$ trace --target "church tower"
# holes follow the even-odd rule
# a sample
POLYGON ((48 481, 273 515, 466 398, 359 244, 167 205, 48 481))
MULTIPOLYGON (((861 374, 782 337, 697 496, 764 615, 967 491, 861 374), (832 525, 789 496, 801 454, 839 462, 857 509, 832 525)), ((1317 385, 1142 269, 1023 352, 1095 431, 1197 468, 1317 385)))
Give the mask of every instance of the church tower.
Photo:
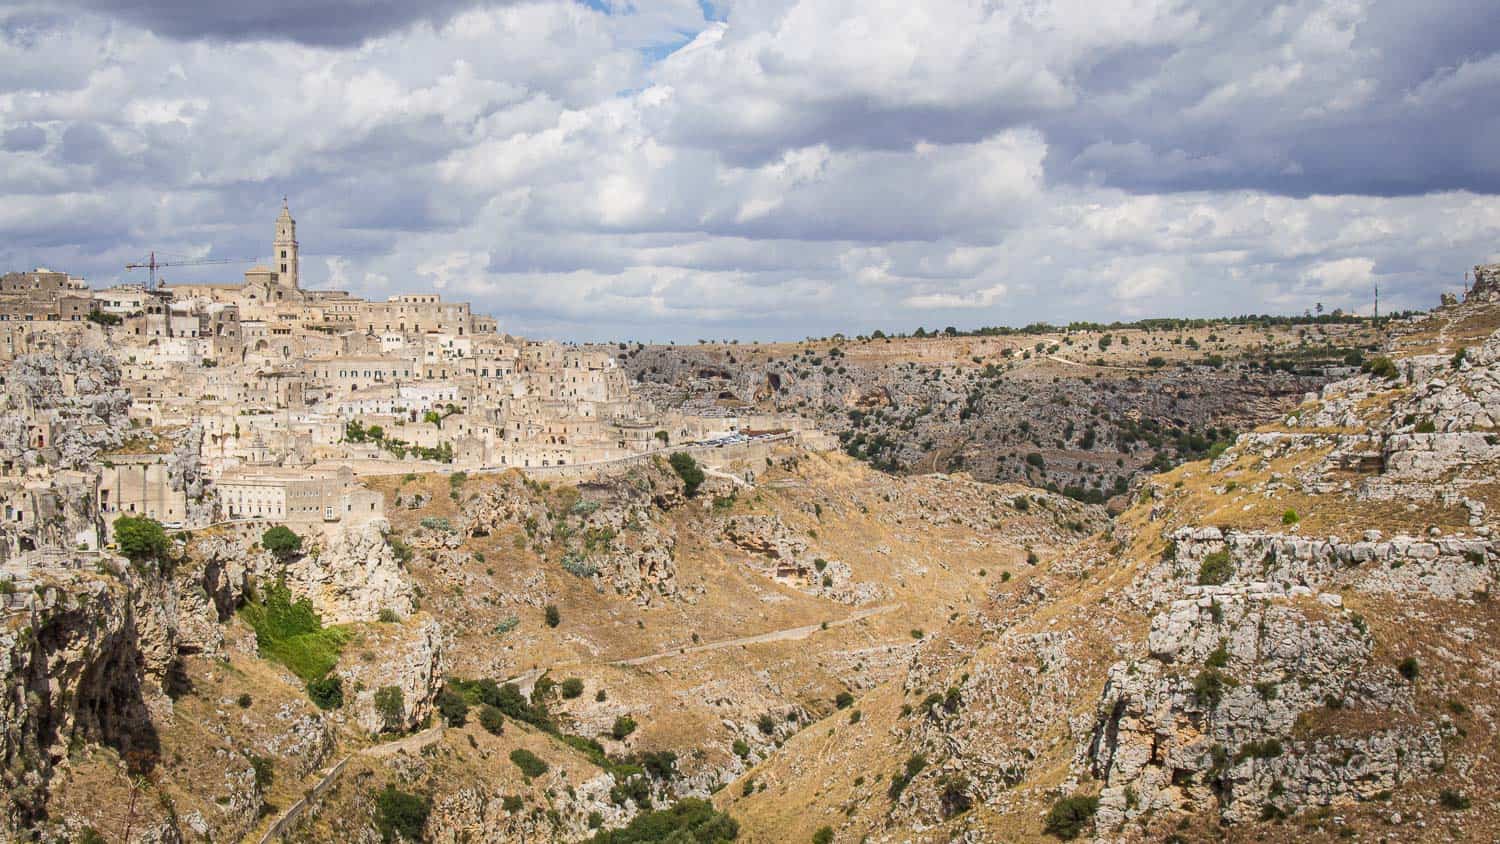
POLYGON ((298 243, 296 239, 295 221, 290 214, 285 197, 282 211, 276 222, 276 230, 273 250, 273 264, 277 269, 278 284, 296 289, 299 285, 299 270, 298 243))

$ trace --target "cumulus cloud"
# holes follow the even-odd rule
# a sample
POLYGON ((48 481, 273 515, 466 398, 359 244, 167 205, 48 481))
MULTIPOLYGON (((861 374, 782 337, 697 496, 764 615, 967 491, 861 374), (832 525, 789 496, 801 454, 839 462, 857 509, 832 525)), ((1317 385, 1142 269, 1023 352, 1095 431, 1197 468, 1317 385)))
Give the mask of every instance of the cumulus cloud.
MULTIPOLYGON (((912 328, 919 323, 974 324, 1343 307, 1367 312, 1376 282, 1385 307, 1421 307, 1462 284, 1464 267, 1495 256, 1500 237, 1499 53, 1484 33, 1500 29, 1500 8, 1483 0, 1436 0, 1430 11, 1371 0, 1263 0, 1197 5, 1174 0, 1038 0, 1026 4, 876 0, 662 0, 448 0, 422 5, 350 0, 237 7, 158 0, 0 6, 0 266, 53 265, 107 284, 144 252, 252 258, 264 254, 281 195, 290 195, 306 256, 304 280, 374 296, 432 288, 496 314, 507 331, 576 338, 776 337, 912 328)), ((233 277, 234 268, 182 270, 197 277, 233 277)))

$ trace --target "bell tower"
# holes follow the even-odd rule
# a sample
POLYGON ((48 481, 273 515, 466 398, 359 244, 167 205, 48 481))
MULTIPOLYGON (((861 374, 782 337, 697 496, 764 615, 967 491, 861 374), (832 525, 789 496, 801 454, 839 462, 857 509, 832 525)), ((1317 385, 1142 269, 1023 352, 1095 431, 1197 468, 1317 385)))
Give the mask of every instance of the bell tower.
POLYGON ((299 287, 299 268, 298 245, 296 238, 296 224, 289 211, 285 196, 282 210, 276 222, 275 240, 273 246, 273 265, 277 271, 278 284, 295 289, 299 287))

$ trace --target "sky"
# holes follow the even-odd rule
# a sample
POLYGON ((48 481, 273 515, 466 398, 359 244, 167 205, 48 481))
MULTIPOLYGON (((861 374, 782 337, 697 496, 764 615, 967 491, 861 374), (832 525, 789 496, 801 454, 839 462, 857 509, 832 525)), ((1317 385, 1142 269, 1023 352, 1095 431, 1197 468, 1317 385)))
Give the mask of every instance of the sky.
MULTIPOLYGON (((426 0, 263 0, 249 4, 192 0, 0 0, 0 271, 45 266, 85 277, 96 286, 144 279, 122 268, 154 249, 162 256, 266 260, 283 195, 298 221, 304 287, 334 287, 372 298, 430 289, 496 316, 505 332, 570 340, 778 339, 943 327, 1330 310, 1369 312, 1377 284, 1383 310, 1432 307, 1442 292, 1461 292, 1468 267, 1500 258, 1500 4, 1490 0, 1218 0, 426 0)), ((242 265, 166 269, 166 279, 236 281, 242 265)))

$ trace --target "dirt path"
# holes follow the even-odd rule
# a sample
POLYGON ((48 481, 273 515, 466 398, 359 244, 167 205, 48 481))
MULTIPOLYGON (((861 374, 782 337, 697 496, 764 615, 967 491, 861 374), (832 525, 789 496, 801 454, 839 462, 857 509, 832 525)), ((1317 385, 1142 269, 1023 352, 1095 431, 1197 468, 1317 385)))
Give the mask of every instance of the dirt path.
POLYGON ((1045 357, 1050 360, 1067 365, 1078 367, 1092 368, 1113 369, 1134 372, 1146 372, 1153 371, 1148 368, 1107 364, 1089 363, 1076 361, 1065 358, 1058 355, 1050 354, 1045 357))
MULTIPOLYGON (((900 604, 889 604, 860 610, 841 619, 820 623, 784 629, 726 640, 668 649, 640 656, 614 660, 604 660, 603 664, 619 666, 640 666, 664 659, 746 645, 802 639, 820 631, 844 626, 897 609, 900 604)), ((535 668, 500 681, 524 686, 534 681, 544 673, 561 668, 575 667, 590 664, 584 661, 573 660, 554 664, 547 668, 535 668)))
POLYGON ((822 630, 843 626, 896 609, 900 605, 889 604, 857 611, 841 619, 823 624, 814 624, 732 639, 667 650, 638 657, 612 661, 611 665, 636 666, 647 664, 661 659, 690 654, 706 652, 745 645, 802 639, 822 630))

